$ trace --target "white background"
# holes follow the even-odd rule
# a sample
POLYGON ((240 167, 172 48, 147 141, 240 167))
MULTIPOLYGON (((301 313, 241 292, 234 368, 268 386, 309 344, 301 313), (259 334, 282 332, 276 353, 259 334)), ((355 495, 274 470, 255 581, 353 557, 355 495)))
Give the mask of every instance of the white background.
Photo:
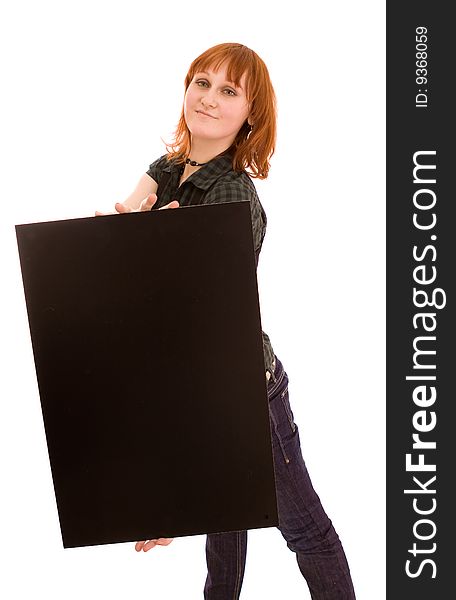
MULTIPOLYGON (((384 240, 385 149, 384 130, 384 3, 379 1, 280 2, 273 6, 258 0, 203 4, 197 2, 93 1, 19 1, 3 3, 0 11, 1 93, 1 241, 0 436, 1 484, 0 538, 2 571, 0 596, 12 600, 33 597, 77 599, 138 597, 189 600, 201 598, 205 573, 204 536, 176 539, 171 546, 138 555, 130 543, 63 551, 47 453, 14 232, 14 224, 92 215, 95 209, 110 210, 114 202, 125 199, 150 163, 165 151, 161 138, 169 140, 181 107, 184 77, 191 61, 209 46, 226 41, 238 41, 254 48, 267 64, 279 99, 279 139, 269 179, 257 185, 269 222, 258 273, 263 325, 290 378, 290 398, 301 433, 303 453, 316 488, 344 543, 359 600, 379 600, 385 597, 385 527, 384 240)), ((293 557, 275 528, 251 531, 242 599, 311 598, 293 557)))

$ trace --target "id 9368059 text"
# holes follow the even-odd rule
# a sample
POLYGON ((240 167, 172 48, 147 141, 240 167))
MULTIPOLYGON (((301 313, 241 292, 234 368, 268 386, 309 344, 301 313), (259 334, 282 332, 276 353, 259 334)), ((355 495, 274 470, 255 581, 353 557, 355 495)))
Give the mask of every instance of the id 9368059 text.
POLYGON ((415 53, 416 61, 416 84, 418 87, 417 93, 415 99, 415 106, 418 108, 427 108, 428 104, 428 27, 420 26, 416 28, 416 49, 415 53))

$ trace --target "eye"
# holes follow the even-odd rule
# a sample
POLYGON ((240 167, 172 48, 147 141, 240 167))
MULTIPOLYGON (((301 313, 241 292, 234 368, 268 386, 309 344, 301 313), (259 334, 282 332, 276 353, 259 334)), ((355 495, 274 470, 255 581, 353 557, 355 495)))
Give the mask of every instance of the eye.
POLYGON ((195 82, 197 86, 202 87, 208 87, 209 84, 208 84, 207 80, 201 79, 200 79, 195 82))
POLYGON ((225 88, 224 91, 225 94, 229 96, 236 96, 236 92, 233 89, 229 88, 225 88))

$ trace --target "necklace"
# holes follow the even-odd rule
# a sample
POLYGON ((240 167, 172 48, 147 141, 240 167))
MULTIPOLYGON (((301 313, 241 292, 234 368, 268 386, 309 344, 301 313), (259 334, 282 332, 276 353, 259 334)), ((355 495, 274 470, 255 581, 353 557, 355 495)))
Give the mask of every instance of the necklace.
POLYGON ((207 164, 208 163, 199 163, 190 159, 191 158, 186 158, 185 162, 186 164, 190 164, 192 166, 203 166, 207 164))

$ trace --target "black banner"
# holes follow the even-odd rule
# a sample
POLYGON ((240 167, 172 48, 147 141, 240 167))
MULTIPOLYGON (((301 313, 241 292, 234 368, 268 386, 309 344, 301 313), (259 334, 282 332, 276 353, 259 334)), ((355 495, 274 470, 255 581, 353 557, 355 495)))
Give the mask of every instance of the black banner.
POLYGON ((387 3, 387 599, 438 600, 454 596, 452 581, 454 574, 452 544, 454 531, 452 482, 456 440, 451 411, 455 396, 451 379, 456 370, 456 354, 453 347, 455 333, 454 232, 455 197, 451 182, 455 169, 453 144, 455 125, 452 93, 454 74, 454 22, 450 16, 451 3, 412 1, 387 3))

